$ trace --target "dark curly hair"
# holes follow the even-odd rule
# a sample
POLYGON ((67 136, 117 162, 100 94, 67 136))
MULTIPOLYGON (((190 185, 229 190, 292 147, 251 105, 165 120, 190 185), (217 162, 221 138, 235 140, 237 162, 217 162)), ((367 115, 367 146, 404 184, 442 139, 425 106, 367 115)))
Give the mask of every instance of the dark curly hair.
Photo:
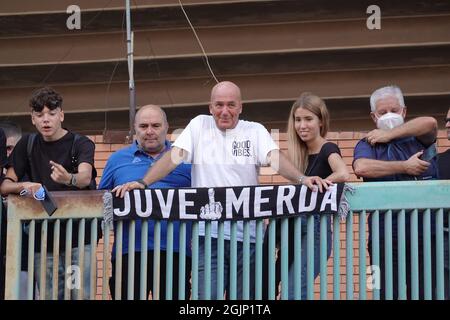
POLYGON ((44 87, 36 90, 33 93, 29 104, 31 109, 36 112, 41 112, 45 106, 52 110, 58 108, 62 108, 62 104, 63 100, 61 95, 53 89, 48 87, 44 87))

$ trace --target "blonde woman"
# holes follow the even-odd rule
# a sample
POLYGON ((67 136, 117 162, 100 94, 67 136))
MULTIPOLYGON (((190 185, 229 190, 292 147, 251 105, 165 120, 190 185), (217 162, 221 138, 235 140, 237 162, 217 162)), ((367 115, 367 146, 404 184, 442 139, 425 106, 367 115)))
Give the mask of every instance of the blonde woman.
MULTIPOLYGON (((301 94, 297 101, 296 100, 291 109, 288 124, 288 156, 298 169, 307 176, 317 176, 331 181, 335 183, 340 182, 346 182, 349 178, 349 172, 341 156, 338 146, 334 143, 327 141, 325 137, 329 128, 329 114, 324 101, 318 96, 308 92, 301 94)), ((306 278, 307 255, 306 248, 307 239, 306 224, 306 218, 302 218, 302 259, 301 274, 302 299, 306 299, 306 278)), ((294 298, 294 277, 293 273, 294 255, 294 225, 290 220, 289 228, 289 300, 294 298)), ((314 278, 318 277, 320 265, 320 215, 314 214, 314 278)), ((331 253, 331 217, 327 217, 327 259, 331 253)))

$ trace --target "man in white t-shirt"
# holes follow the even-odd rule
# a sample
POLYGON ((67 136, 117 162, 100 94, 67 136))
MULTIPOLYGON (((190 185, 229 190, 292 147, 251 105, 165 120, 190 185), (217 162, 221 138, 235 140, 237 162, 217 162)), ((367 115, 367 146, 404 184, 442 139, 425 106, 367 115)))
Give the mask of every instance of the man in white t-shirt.
MULTIPOLYGON (((304 177, 280 151, 267 130, 260 123, 238 120, 242 110, 241 94, 239 87, 232 82, 224 81, 214 86, 211 92, 211 101, 209 107, 210 115, 199 115, 192 120, 173 144, 173 148, 151 167, 143 179, 125 184, 112 190, 118 196, 123 197, 126 191, 144 187, 162 178, 172 171, 183 160, 192 164, 192 187, 220 187, 258 185, 258 167, 270 165, 284 177, 296 183, 302 183, 313 189, 318 188, 320 192, 332 182, 316 177, 304 177)), ((212 222, 211 231, 212 240, 211 247, 211 299, 217 299, 217 241, 218 233, 217 222, 212 222)), ((243 223, 238 221, 237 232, 238 247, 237 258, 237 298, 242 300, 243 266, 243 223)), ((199 222, 199 299, 205 299, 204 280, 204 246, 205 222, 199 222)), ((224 230, 225 247, 224 268, 224 286, 228 291, 230 264, 229 256, 230 240, 230 223, 225 221, 224 230)), ((250 226, 250 264, 254 266, 255 238, 255 221, 251 221, 250 226)), ((254 273, 252 268, 250 272, 250 299, 254 294, 254 273)))

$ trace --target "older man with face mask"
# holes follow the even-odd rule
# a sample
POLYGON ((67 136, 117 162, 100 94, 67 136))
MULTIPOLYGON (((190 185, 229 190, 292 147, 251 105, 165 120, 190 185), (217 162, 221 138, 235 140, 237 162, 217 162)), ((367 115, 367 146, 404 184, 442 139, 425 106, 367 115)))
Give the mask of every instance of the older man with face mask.
POLYGON ((406 110, 401 89, 393 85, 376 90, 371 97, 371 117, 378 128, 369 132, 366 138, 362 139, 356 146, 353 166, 356 174, 366 181, 384 181, 417 180, 432 179, 434 172, 434 163, 422 160, 421 156, 426 149, 434 144, 437 134, 437 121, 431 117, 418 117, 405 123, 406 110))
MULTIPOLYGON (((437 121, 431 117, 419 117, 405 122, 406 108, 401 90, 396 86, 386 86, 374 91, 370 98, 371 110, 371 117, 378 128, 369 132, 365 138, 359 141, 355 148, 353 167, 356 175, 363 178, 364 182, 377 181, 393 181, 437 179, 437 166, 434 154, 437 131, 437 121)), ((392 218, 392 242, 393 298, 398 299, 398 279, 397 216, 394 211, 392 218)), ((380 256, 381 284, 380 293, 381 299, 385 299, 385 284, 384 215, 381 213, 379 226, 380 244, 380 256)), ((411 256, 410 243, 410 219, 406 218, 406 270, 407 296, 411 299, 411 265, 410 260, 411 256)), ((424 264, 422 252, 423 248, 422 243, 423 232, 422 219, 419 218, 419 285, 420 289, 419 296, 423 299, 424 288, 423 281, 423 274, 424 264)), ((373 259, 371 242, 372 236, 370 215, 369 220, 369 241, 368 248, 371 259, 373 259)), ((435 248, 434 219, 432 219, 432 249, 435 248)), ((433 249, 433 258, 435 253, 433 249)))

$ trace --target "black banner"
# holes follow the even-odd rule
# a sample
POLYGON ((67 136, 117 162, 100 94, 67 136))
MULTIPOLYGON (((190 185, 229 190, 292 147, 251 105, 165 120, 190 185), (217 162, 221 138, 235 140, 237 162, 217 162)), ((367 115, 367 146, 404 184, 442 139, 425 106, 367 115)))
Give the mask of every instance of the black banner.
POLYGON ((333 214, 338 212, 344 184, 340 183, 332 186, 322 193, 313 192, 303 185, 268 185, 237 187, 205 188, 176 188, 135 190, 126 193, 124 198, 113 197, 113 220, 139 219, 188 220, 192 221, 207 220, 221 221, 228 220, 251 220, 261 218, 272 218, 301 215, 310 213, 333 214))

